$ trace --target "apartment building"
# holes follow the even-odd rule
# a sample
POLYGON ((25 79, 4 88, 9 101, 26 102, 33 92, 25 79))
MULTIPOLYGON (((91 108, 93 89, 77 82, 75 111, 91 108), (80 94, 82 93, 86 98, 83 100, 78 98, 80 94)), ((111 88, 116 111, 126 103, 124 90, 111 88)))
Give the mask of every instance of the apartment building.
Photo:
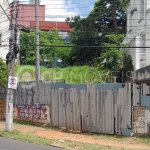
POLYGON ((128 43, 131 48, 129 49, 128 50, 132 57, 133 61, 134 69, 136 70, 143 67, 150 65, 150 48, 147 47, 150 47, 150 7, 150 1, 148 0, 130 0, 130 2, 127 7, 127 33, 125 38, 124 39, 124 43, 128 43), (137 47, 135 48, 132 47, 137 47))
POLYGON ((6 14, 9 14, 9 4, 8 0, 0 0, 0 58, 2 58, 5 62, 6 58, 6 54, 8 53, 9 48, 8 44, 9 46, 9 32, 10 34, 9 29, 9 20, 6 14))
MULTIPOLYGON (((45 11, 45 5, 39 5, 39 29, 42 30, 47 31, 51 30, 56 29, 59 31, 59 35, 61 36, 64 41, 67 41, 69 37, 69 32, 70 34, 71 29, 67 23, 65 22, 49 21, 45 21, 46 16, 45 11)), ((19 9, 19 12, 17 22, 20 25, 24 25, 22 26, 28 27, 34 29, 35 27, 35 8, 34 4, 35 2, 34 0, 30 0, 29 3, 30 4, 19 4, 18 11, 19 9)))

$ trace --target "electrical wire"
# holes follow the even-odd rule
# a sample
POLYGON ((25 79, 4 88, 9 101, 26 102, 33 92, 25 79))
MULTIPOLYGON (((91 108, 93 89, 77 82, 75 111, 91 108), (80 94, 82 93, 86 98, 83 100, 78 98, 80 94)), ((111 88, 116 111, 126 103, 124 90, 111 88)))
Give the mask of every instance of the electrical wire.
MULTIPOLYGON (((56 1, 58 0, 54 0, 56 1)), ((137 30, 139 30, 138 28, 137 30)), ((128 27, 129 27, 129 26, 128 25, 128 27)), ((132 27, 133 27, 133 26, 132 25, 132 27)), ((130 46, 130 48, 131 48, 131 47, 130 46)), ((136 48, 137 48, 137 47, 136 46, 136 48)))

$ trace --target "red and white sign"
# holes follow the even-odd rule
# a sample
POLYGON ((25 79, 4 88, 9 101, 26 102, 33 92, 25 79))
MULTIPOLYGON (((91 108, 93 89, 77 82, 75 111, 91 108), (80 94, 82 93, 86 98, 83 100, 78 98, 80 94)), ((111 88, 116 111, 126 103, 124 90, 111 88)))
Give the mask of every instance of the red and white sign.
POLYGON ((13 89, 17 89, 17 77, 9 76, 8 88, 13 89))

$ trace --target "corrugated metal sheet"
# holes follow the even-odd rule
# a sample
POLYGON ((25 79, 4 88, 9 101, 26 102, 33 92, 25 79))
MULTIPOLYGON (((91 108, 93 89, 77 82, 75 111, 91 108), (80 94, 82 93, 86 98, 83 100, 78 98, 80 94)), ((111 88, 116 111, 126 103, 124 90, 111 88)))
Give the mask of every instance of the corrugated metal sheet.
POLYGON ((50 106, 51 125, 61 127, 65 127, 69 130, 76 130, 80 131, 100 133, 113 134, 127 134, 131 127, 132 122, 131 117, 132 117, 131 112, 131 95, 132 91, 131 88, 131 84, 120 84, 115 83, 105 84, 75 84, 53 83, 47 83, 40 81, 40 86, 41 92, 39 102, 37 100, 36 95, 38 91, 37 90, 34 82, 19 83, 18 88, 15 92, 14 103, 24 105, 37 103, 41 104, 45 104, 50 106))
MULTIPOLYGON (((18 84, 18 88, 14 92, 14 104, 19 105, 29 105, 38 103, 39 104, 45 104, 50 106, 51 125, 56 126, 65 127, 69 130, 76 130, 80 131, 101 133, 125 135, 129 135, 132 130, 132 120, 133 116, 132 111, 132 106, 150 106, 150 89, 148 85, 144 84, 139 84, 141 85, 127 83, 123 84, 118 83, 102 84, 69 84, 61 83, 44 82, 40 81, 40 89, 39 99, 37 99, 37 94, 39 91, 37 91, 36 82, 23 82, 18 84)), ((0 98, 5 98, 6 92, 5 88, 0 88, 0 98)))

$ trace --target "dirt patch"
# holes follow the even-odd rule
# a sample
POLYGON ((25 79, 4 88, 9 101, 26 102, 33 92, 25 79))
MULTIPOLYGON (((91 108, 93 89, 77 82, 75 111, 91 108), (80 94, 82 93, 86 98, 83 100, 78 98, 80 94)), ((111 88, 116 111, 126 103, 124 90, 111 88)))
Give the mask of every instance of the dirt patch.
MULTIPOLYGON (((95 144, 107 146, 110 146, 118 148, 129 148, 135 150, 139 150, 141 149, 146 150, 150 150, 150 146, 144 145, 145 144, 136 143, 138 142, 131 138, 114 138, 110 139, 105 138, 105 139, 99 137, 91 134, 80 133, 68 132, 64 132, 64 130, 46 129, 45 129, 41 127, 30 126, 24 125, 14 124, 14 130, 17 130, 26 133, 33 133, 33 134, 38 136, 43 137, 50 139, 61 140, 66 140, 76 142, 87 143, 91 144, 95 144)), ((5 122, 0 122, 0 130, 4 130, 5 128, 5 122)))
POLYGON ((147 146, 140 144, 135 143, 135 141, 129 140, 123 141, 117 140, 119 141, 112 140, 114 141, 110 140, 106 140, 106 139, 104 140, 98 139, 93 136, 92 136, 89 134, 83 134, 65 133, 60 131, 49 130, 45 131, 42 131, 44 132, 39 131, 35 134, 41 137, 44 137, 50 139, 67 140, 77 142, 86 143, 102 145, 115 147, 120 148, 126 148, 135 149, 133 150, 141 149, 150 150, 150 147, 148 146, 147 146))

